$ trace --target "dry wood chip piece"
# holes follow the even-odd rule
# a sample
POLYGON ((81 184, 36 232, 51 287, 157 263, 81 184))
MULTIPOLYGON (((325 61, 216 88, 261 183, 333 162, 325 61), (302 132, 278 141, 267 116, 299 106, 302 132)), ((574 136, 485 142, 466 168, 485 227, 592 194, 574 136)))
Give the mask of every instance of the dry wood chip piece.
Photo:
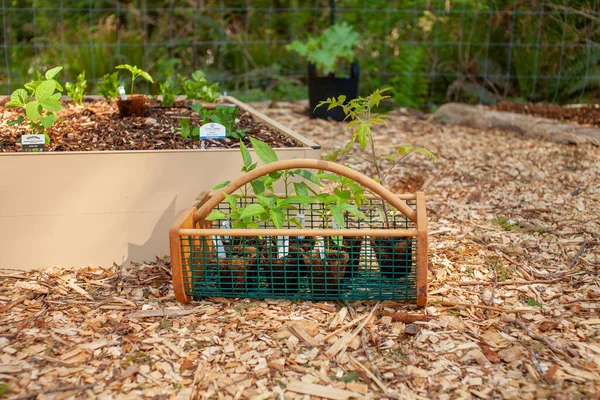
POLYGON ((286 388, 288 391, 320 397, 328 399, 341 400, 345 400, 353 398, 362 398, 363 396, 355 392, 346 390, 338 389, 326 386, 298 381, 293 381, 288 384, 286 388))

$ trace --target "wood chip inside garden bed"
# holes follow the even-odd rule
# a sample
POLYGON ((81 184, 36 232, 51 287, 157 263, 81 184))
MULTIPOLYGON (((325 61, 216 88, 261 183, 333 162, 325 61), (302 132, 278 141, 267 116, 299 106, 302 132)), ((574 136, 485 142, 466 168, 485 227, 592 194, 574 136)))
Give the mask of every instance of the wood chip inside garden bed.
MULTIPOLYGON (((192 125, 199 126, 201 121, 197 114, 186 107, 161 107, 157 105, 150 105, 144 117, 135 117, 121 118, 115 103, 111 103, 102 101, 86 101, 82 108, 66 102, 63 109, 58 114, 60 120, 47 132, 52 141, 46 147, 45 151, 55 152, 70 151, 142 150, 187 149, 215 148, 239 148, 239 139, 233 139, 193 141, 189 138, 183 138, 177 130, 180 126, 178 120, 187 117, 192 125)), ((249 113, 241 110, 238 114, 238 128, 248 130, 243 142, 251 148, 249 137, 260 139, 274 148, 303 146, 297 140, 274 131, 261 122, 255 121, 249 113)), ((20 109, 7 109, 1 106, 4 112, 0 120, 0 152, 21 152, 21 135, 28 129, 24 123, 16 126, 8 126, 8 122, 22 114, 20 109)))
MULTIPOLYGON (((0 280, 0 376, 5 394, 19 398, 172 398, 181 399, 436 398, 595 398, 600 390, 600 277, 600 149, 591 145, 561 145, 499 131, 437 125, 394 111, 388 126, 375 132, 379 152, 402 144, 428 147, 439 157, 437 162, 413 154, 388 180, 393 191, 420 190, 426 191, 429 217, 430 298, 426 309, 393 302, 331 302, 207 299, 184 305, 174 301, 168 260, 121 266, 95 266, 74 270, 59 268, 29 272, 2 270, 0 280)), ((338 148, 350 135, 342 123, 308 119, 304 114, 306 103, 281 103, 274 109, 262 104, 261 111, 324 146, 325 152, 338 148)), ((342 161, 359 170, 372 173, 357 151, 342 161)))

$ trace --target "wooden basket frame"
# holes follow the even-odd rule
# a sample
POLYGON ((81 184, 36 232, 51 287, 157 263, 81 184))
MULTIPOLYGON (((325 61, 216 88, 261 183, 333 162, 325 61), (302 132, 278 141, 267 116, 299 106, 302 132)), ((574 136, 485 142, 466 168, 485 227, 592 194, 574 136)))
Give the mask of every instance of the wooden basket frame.
POLYGON ((186 294, 185 287, 181 245, 181 236, 194 236, 205 237, 223 234, 223 229, 212 229, 212 222, 205 219, 215 207, 225 199, 225 194, 231 194, 241 187, 257 178, 277 171, 302 168, 328 171, 349 178, 371 191, 394 207, 416 224, 416 229, 227 229, 227 236, 328 236, 337 235, 341 236, 398 237, 416 237, 416 278, 417 294, 416 305, 426 307, 427 301, 428 281, 427 277, 428 269, 427 253, 428 239, 427 214, 424 191, 415 194, 399 195, 393 193, 366 175, 341 165, 321 160, 306 159, 280 160, 260 167, 243 175, 216 193, 202 192, 197 203, 183 212, 171 227, 169 234, 173 285, 177 300, 184 303, 191 301, 191 297, 186 294), (416 211, 407 205, 405 200, 416 200, 416 211))

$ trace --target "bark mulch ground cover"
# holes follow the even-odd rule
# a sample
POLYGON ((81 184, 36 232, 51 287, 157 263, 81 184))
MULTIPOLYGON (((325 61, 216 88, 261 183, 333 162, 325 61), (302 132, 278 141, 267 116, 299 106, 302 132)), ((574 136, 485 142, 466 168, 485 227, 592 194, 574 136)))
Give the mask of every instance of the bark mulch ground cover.
MULTIPOLYGON (((560 145, 500 131, 437 125, 394 111, 387 127, 376 132, 379 151, 401 144, 424 146, 436 153, 438 162, 414 155, 393 172, 389 185, 396 191, 423 189, 427 194, 429 219, 430 298, 426 309, 392 302, 327 303, 209 298, 185 306, 174 301, 168 259, 124 266, 94 266, 73 270, 61 268, 27 272, 6 269, 0 272, 0 378, 4 394, 16 398, 153 398, 200 399, 417 398, 475 398, 479 399, 596 398, 600 390, 600 148, 589 145, 560 145)), ((259 104, 263 112, 323 145, 326 154, 350 136, 341 123, 309 119, 302 115, 306 103, 279 103, 278 109, 259 104)), ((342 160, 362 172, 371 173, 357 151, 342 160)))
POLYGON ((600 126, 600 104, 588 105, 583 104, 579 105, 564 106, 553 104, 543 103, 521 104, 504 101, 499 103, 492 107, 493 110, 511 112, 559 120, 563 122, 572 122, 584 125, 591 125, 600 126))
MULTIPOLYGON (((84 107, 77 107, 70 103, 65 103, 64 108, 58 113, 60 121, 47 131, 52 143, 46 146, 46 151, 93 151, 118 150, 201 149, 202 143, 183 137, 176 130, 180 126, 177 119, 190 118, 192 125, 200 125, 198 114, 185 107, 172 107, 168 108, 155 106, 149 108, 143 118, 121 118, 115 104, 102 101, 84 101, 84 107)), ((272 130, 263 124, 254 120, 249 113, 241 111, 238 115, 240 129, 249 129, 243 143, 251 147, 249 135, 266 142, 273 147, 298 147, 302 145, 297 141, 272 130)), ((22 112, 16 109, 7 109, 2 107, 3 114, 0 118, 0 152, 21 152, 21 135, 26 128, 24 124, 10 127, 6 125, 7 121, 17 118, 22 112)), ((203 140, 205 148, 232 148, 239 147, 239 140, 229 138, 222 140, 203 140)))

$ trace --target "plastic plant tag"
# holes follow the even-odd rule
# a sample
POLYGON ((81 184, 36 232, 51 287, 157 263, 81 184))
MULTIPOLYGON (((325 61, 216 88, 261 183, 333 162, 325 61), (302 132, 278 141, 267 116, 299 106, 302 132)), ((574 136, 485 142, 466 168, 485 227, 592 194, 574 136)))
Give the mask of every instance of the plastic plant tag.
POLYGON ((226 139, 226 130, 225 126, 217 123, 211 122, 212 123, 205 124, 200 127, 200 139, 226 139))
MULTIPOLYGON (((224 229, 231 229, 230 222, 227 220, 223 220, 221 224, 221 228, 224 229)), ((232 239, 231 238, 230 236, 223 236, 223 240, 228 242, 232 239)))
POLYGON ((278 258, 282 258, 286 257, 289 251, 289 236, 278 236, 277 238, 278 258))
MULTIPOLYGON (((305 227, 305 215, 301 213, 298 213, 296 216, 297 220, 298 218, 299 223, 303 230, 305 227)), ((298 236, 299 239, 303 239, 306 237, 304 236, 298 236)))
POLYGON ((325 258, 325 242, 323 237, 317 237, 316 240, 316 245, 319 251, 320 258, 324 260, 325 258))
POLYGON ((221 259, 226 258, 225 248, 224 247, 223 242, 220 236, 213 236, 212 238, 215 246, 215 250, 217 255, 218 256, 216 257, 221 259))
POLYGON ((339 225, 337 223, 333 218, 333 216, 331 219, 332 229, 340 229, 339 225))
POLYGON ((22 149, 23 152, 44 152, 45 148, 45 136, 42 134, 38 134, 36 135, 22 135, 21 139, 22 149))
POLYGON ((118 92, 121 99, 122 100, 127 100, 127 99, 124 87, 123 86, 119 86, 118 88, 118 92))

